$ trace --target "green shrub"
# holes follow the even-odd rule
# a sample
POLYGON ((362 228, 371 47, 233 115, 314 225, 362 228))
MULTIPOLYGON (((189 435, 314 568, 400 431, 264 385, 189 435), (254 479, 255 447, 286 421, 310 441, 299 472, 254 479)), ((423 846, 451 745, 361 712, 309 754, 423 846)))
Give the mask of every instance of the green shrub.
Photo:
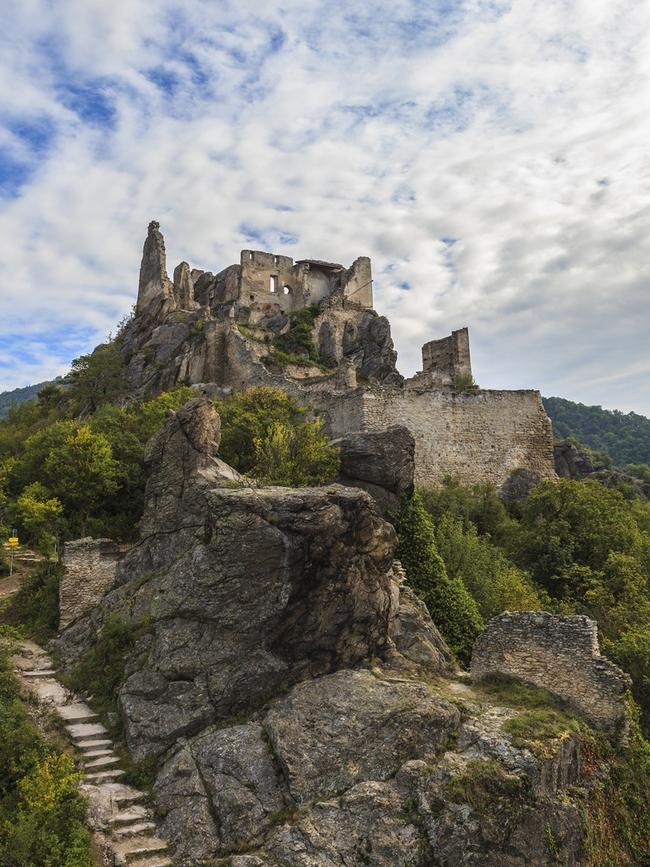
POLYGON ((289 315, 289 331, 275 338, 273 342, 275 349, 287 355, 318 362, 319 358, 318 353, 313 341, 313 331, 314 323, 320 311, 317 305, 312 305, 289 315))
POLYGON ((330 445, 327 437, 322 433, 320 420, 309 421, 305 410, 282 390, 268 387, 255 387, 215 402, 221 417, 222 429, 220 457, 240 471, 260 479, 263 483, 296 486, 327 483, 335 477, 339 468, 338 452, 330 445))
POLYGON ((43 561, 24 579, 19 589, 12 599, 10 605, 10 616, 12 621, 22 624, 30 636, 39 643, 45 643, 56 633, 59 623, 59 586, 63 568, 59 563, 43 561))
POLYGON ((127 658, 137 639, 144 634, 145 627, 126 623, 115 614, 111 614, 105 620, 97 640, 90 650, 85 653, 65 680, 67 685, 76 692, 92 694, 92 706, 116 735, 121 734, 118 723, 117 727, 111 723, 110 715, 116 712, 117 691, 125 679, 125 669, 127 658))
POLYGON ((435 526, 436 545, 450 577, 461 579, 476 602, 483 618, 487 620, 506 610, 538 610, 543 607, 540 597, 527 574, 508 559, 500 548, 492 544, 488 536, 481 536, 472 524, 466 527, 461 519, 444 514, 435 526))
POLYGON ((19 684, 10 667, 11 644, 4 629, 0 641, 0 867, 91 867, 90 836, 84 826, 85 804, 77 788, 79 778, 71 758, 48 745, 30 721, 20 700, 19 684))
POLYGON ((433 620, 452 650, 464 664, 468 662, 474 640, 483 628, 483 622, 475 603, 460 579, 448 577, 444 563, 437 550, 433 525, 420 497, 417 493, 405 503, 395 522, 398 539, 396 554, 404 567, 408 582, 425 602, 433 620))
POLYGON ((480 391, 479 387, 473 378, 471 372, 466 373, 455 373, 452 380, 452 388, 455 393, 477 393, 480 391))

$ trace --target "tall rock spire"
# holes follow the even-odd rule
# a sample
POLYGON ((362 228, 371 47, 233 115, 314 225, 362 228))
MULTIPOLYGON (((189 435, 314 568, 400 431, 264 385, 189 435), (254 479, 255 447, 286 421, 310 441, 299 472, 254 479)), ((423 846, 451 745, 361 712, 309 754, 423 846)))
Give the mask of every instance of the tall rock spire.
POLYGON ((164 239, 157 221, 151 221, 148 227, 148 233, 144 245, 140 271, 137 307, 137 312, 141 313, 150 309, 152 302, 156 301, 156 313, 164 308, 167 313, 176 306, 172 286, 166 271, 166 256, 164 239))

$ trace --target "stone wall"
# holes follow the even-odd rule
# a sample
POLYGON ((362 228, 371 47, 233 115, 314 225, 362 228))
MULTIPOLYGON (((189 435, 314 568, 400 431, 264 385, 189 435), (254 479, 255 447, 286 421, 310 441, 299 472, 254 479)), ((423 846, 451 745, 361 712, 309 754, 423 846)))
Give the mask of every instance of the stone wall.
POLYGON ((630 685, 629 677, 605 657, 600 655, 596 623, 585 616, 555 616, 545 612, 505 612, 489 622, 487 628, 478 638, 474 646, 471 664, 472 677, 477 680, 488 675, 500 674, 507 675, 549 690, 585 716, 595 726, 611 731, 615 731, 625 718, 624 695, 630 685))
POLYGON ((448 337, 427 342, 422 347, 422 353, 423 373, 431 384, 446 385, 451 385, 457 376, 471 377, 472 373, 471 369, 468 328, 464 328, 455 331, 448 337))
POLYGON ((534 473, 538 479, 555 479, 551 425, 544 410, 539 393, 535 391, 482 391, 475 394, 436 390, 419 392, 408 388, 371 387, 357 390, 345 396, 337 395, 330 401, 319 400, 314 394, 313 402, 322 408, 328 420, 328 428, 333 436, 342 436, 347 432, 357 430, 383 430, 396 425, 405 425, 414 436, 416 444, 416 482, 420 485, 437 484, 450 475, 466 483, 489 482, 501 487, 515 470, 525 468, 534 473))
POLYGON ((108 539, 95 539, 89 537, 68 542, 64 546, 62 558, 65 570, 61 579, 59 599, 60 621, 60 629, 64 628, 97 605, 113 583, 117 564, 127 551, 129 546, 121 546, 108 539))

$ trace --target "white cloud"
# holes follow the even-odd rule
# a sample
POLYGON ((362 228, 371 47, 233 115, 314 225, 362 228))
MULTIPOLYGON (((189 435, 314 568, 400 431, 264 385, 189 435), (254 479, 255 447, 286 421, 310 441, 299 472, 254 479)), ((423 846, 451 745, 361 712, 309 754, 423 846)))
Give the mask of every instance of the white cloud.
POLYGON ((0 146, 14 164, 24 163, 31 174, 17 196, 3 200, 0 224, 2 340, 0 344, 0 377, 5 388, 46 377, 103 337, 134 300, 141 245, 149 218, 161 220, 172 268, 181 257, 214 271, 236 260, 246 241, 241 226, 257 231, 279 251, 349 262, 359 253, 373 256, 377 308, 390 317, 403 371, 417 369, 420 343, 467 323, 471 327, 476 377, 485 386, 523 387, 650 414, 647 343, 647 266, 650 250, 650 188, 646 142, 650 139, 650 0, 442 0, 438 3, 292 0, 258 3, 121 0, 114 2, 24 0, 12 4, 15 24, 0 52, 0 89, 6 128, 0 146), (12 341, 23 333, 48 346, 28 364, 22 348, 12 363, 12 341), (24 126, 49 123, 52 138, 36 147, 24 126), (46 338, 66 332, 77 335, 74 348, 46 338))

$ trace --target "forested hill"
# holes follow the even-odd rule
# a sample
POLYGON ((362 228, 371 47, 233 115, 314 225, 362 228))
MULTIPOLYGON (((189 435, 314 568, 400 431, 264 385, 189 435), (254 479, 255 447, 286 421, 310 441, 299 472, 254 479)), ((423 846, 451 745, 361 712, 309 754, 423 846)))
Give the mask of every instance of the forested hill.
POLYGON ((0 392, 0 418, 4 417, 12 404, 21 403, 36 396, 40 390, 48 382, 43 382, 9 391, 0 392))
POLYGON ((626 414, 619 411, 606 410, 598 406, 590 406, 557 397, 543 398, 545 409, 552 421, 554 434, 557 439, 575 438, 592 449, 606 451, 617 465, 644 463, 650 463, 650 419, 632 412, 626 414))

